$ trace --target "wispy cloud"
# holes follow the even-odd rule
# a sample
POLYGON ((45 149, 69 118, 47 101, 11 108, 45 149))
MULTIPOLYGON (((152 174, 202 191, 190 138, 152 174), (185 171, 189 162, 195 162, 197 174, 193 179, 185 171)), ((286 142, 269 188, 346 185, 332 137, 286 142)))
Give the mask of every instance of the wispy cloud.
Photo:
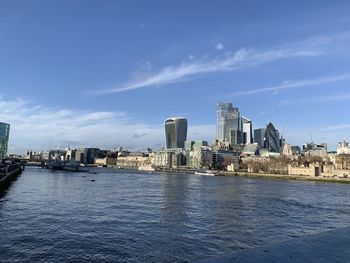
POLYGON ((224 49, 224 45, 221 43, 217 43, 216 46, 216 50, 220 50, 219 51, 224 49))
MULTIPOLYGON (((2 98, 0 101, 0 121, 11 123, 10 140, 10 147, 9 151, 12 153, 23 153, 28 150, 43 150, 48 149, 65 148, 68 144, 72 147, 81 147, 94 146, 102 148, 110 149, 116 146, 122 146, 131 150, 140 149, 144 149, 148 147, 161 148, 164 146, 164 133, 162 120, 159 120, 159 124, 151 124, 138 120, 132 118, 124 112, 96 111, 83 111, 74 109, 56 108, 51 108, 40 105, 36 105, 31 102, 19 98, 14 100, 6 100, 2 98)), ((188 134, 188 138, 195 139, 213 139, 214 131, 214 125, 194 125, 189 128, 188 134)))
POLYGON ((327 36, 316 37, 270 49, 242 48, 235 52, 226 52, 224 57, 219 58, 198 60, 198 59, 175 66, 167 66, 155 73, 150 74, 146 77, 134 79, 123 84, 118 85, 114 88, 95 91, 92 93, 99 95, 124 92, 132 90, 154 86, 158 87, 185 81, 192 77, 204 74, 238 70, 243 68, 256 66, 282 59, 306 57, 314 57, 334 52, 340 47, 344 46, 344 43, 349 44, 350 40, 350 32, 341 32, 333 35, 327 36))
POLYGON ((321 131, 335 131, 346 130, 350 130, 350 124, 339 124, 335 125, 330 125, 322 128, 321 131))
POLYGON ((229 96, 233 97, 249 95, 267 92, 272 92, 274 93, 283 90, 290 89, 294 89, 307 86, 316 86, 325 84, 338 82, 350 79, 350 74, 343 74, 341 75, 332 76, 314 79, 295 81, 286 81, 282 84, 275 86, 256 89, 240 91, 230 94, 229 96))
POLYGON ((345 94, 340 94, 327 96, 317 97, 313 97, 305 99, 289 100, 284 100, 278 103, 277 106, 279 107, 284 106, 288 106, 298 104, 306 104, 319 103, 337 101, 349 101, 350 99, 350 93, 343 93, 345 94))

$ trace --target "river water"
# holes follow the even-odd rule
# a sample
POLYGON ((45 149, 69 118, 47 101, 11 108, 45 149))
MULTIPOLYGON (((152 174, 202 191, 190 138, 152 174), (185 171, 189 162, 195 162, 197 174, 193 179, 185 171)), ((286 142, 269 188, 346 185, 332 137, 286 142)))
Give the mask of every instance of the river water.
POLYGON ((261 179, 238 177, 217 177, 173 174, 137 173, 99 169, 97 174, 58 172, 53 173, 32 168, 27 170, 13 182, 9 189, 0 195, 0 262, 179 262, 198 261, 241 250, 349 225, 350 211, 350 185, 326 183, 261 179))

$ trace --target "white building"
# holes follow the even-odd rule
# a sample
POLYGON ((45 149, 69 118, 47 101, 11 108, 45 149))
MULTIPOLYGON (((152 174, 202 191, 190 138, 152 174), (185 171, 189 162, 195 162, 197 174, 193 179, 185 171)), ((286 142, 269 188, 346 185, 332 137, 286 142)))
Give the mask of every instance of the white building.
POLYGON ((337 146, 337 152, 338 156, 340 154, 350 154, 350 150, 349 143, 345 141, 341 142, 339 142, 337 146))

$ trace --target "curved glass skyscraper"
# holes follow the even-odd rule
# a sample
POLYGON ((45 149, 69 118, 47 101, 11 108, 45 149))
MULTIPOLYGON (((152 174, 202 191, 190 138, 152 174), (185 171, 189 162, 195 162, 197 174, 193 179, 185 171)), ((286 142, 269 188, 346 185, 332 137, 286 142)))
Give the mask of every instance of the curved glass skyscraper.
POLYGON ((269 123, 266 128, 265 135, 265 137, 264 148, 268 149, 271 152, 279 152, 281 151, 279 135, 272 123, 269 123))
POLYGON ((184 146, 187 136, 187 119, 182 117, 172 117, 174 118, 169 118, 165 120, 165 127, 166 147, 167 149, 178 148, 184 148, 184 146))
POLYGON ((0 158, 1 158, 7 155, 8 147, 9 136, 10 128, 10 124, 0 122, 0 158))

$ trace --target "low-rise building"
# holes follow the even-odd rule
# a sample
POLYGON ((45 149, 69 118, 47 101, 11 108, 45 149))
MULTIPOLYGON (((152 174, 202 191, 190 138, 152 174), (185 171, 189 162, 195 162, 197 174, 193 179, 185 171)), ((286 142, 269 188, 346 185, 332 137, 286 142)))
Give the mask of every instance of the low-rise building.
POLYGON ((213 153, 210 147, 206 147, 204 146, 193 150, 189 152, 189 156, 187 164, 189 166, 192 168, 198 169, 205 168, 211 168, 213 165, 213 153))
POLYGON ((343 154, 350 154, 350 150, 349 143, 345 141, 341 142, 338 143, 336 151, 338 155, 343 154))
POLYGON ((350 154, 338 154, 340 155, 336 155, 334 159, 335 162, 334 163, 335 169, 344 170, 350 170, 350 154))
POLYGON ((294 166, 291 164, 288 165, 288 175, 300 175, 305 176, 316 177, 321 175, 321 170, 322 168, 320 164, 316 163, 312 163, 308 165, 310 166, 303 166, 297 167, 299 166, 294 166))
POLYGON ((239 169, 239 162, 240 158, 238 152, 221 150, 215 150, 217 151, 213 151, 213 166, 218 169, 227 169, 227 166, 232 164, 237 168, 235 169, 239 169))
POLYGON ((129 168, 138 169, 138 167, 151 165, 152 163, 152 161, 153 155, 149 154, 140 153, 136 154, 131 154, 127 156, 118 156, 117 160, 116 158, 116 163, 117 167, 122 168, 122 167, 129 168))
POLYGON ((99 166, 112 166, 117 164, 117 160, 116 158, 106 157, 104 158, 95 158, 95 164, 99 166))
POLYGON ((167 149, 160 151, 156 152, 154 156, 153 163, 154 166, 163 167, 170 167, 185 166, 188 155, 188 152, 181 148, 175 148, 173 149, 167 149))

